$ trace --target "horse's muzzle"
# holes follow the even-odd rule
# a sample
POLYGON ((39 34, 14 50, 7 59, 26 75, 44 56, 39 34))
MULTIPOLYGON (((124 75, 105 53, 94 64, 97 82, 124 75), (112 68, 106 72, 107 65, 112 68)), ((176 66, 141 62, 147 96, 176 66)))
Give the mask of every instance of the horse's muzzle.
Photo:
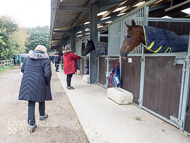
POLYGON ((123 57, 127 57, 127 50, 123 50, 125 51, 120 52, 120 56, 123 57))
POLYGON ((87 50, 84 49, 82 53, 82 56, 86 56, 87 54, 87 50))

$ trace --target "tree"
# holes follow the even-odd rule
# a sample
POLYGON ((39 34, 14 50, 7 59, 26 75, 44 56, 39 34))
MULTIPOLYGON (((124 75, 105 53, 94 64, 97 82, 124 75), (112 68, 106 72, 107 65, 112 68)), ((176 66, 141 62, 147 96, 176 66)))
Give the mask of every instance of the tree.
POLYGON ((16 22, 17 21, 12 18, 8 16, 2 16, 1 20, 2 18, 2 20, 0 24, 1 26, 0 27, 2 27, 3 28, 5 33, 10 34, 11 34, 15 31, 17 31, 18 27, 18 23, 16 22))
POLYGON ((22 27, 21 27, 19 28, 18 29, 18 30, 14 32, 13 33, 11 36, 11 38, 14 44, 14 48, 17 54, 18 53, 24 53, 26 48, 27 43, 28 45, 28 40, 30 36, 31 35, 27 34, 27 29, 22 27))
POLYGON ((0 18, 0 60, 4 60, 9 59, 13 56, 14 52, 13 46, 13 42, 10 37, 11 34, 18 29, 18 26, 16 22, 9 17, 7 16, 2 16, 4 17, 0 18))
POLYGON ((51 52, 51 49, 49 49, 49 27, 47 26, 40 27, 40 26, 33 28, 31 28, 27 29, 20 26, 18 24, 14 19, 8 16, 4 16, 0 17, 0 60, 4 60, 9 59, 13 57, 13 54, 15 54, 27 52, 30 50, 34 50, 35 49, 37 45, 43 45, 47 48, 48 52, 51 52))
POLYGON ((28 43, 30 43, 26 46, 27 48, 27 53, 29 50, 33 50, 35 49, 37 45, 42 45, 46 47, 48 52, 52 51, 51 50, 50 48, 49 50, 49 28, 48 26, 44 26, 42 27, 38 26, 38 27, 28 29, 28 33, 30 36, 29 40, 28 38, 28 43))
POLYGON ((1 36, 0 41, 0 60, 4 60, 12 58, 13 54, 14 54, 13 49, 13 44, 9 37, 6 33, 1 33, 0 31, 0 38, 1 36))

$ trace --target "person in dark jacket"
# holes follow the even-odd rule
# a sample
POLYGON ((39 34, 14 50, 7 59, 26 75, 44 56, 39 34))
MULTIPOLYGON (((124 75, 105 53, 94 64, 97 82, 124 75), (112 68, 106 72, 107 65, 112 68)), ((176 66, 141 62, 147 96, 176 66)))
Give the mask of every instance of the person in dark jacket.
POLYGON ((54 54, 54 58, 55 62, 56 72, 60 72, 58 70, 60 61, 61 61, 60 57, 58 53, 58 50, 57 53, 54 54))
POLYGON ((49 56, 50 64, 52 60, 52 58, 51 53, 49 56))
POLYGON ((67 76, 67 80, 66 78, 67 84, 67 88, 70 89, 74 89, 73 85, 72 87, 71 84, 71 80, 72 76, 77 70, 76 60, 79 59, 81 59, 81 57, 75 54, 71 51, 72 49, 71 50, 71 45, 66 45, 65 50, 63 52, 64 70, 64 71, 67 76))
POLYGON ((17 55, 18 59, 17 57, 18 62, 17 62, 20 66, 21 62, 21 56, 19 55, 17 55))
POLYGON ((49 57, 46 53, 47 50, 45 46, 39 45, 35 48, 35 51, 31 50, 30 50, 27 58, 25 59, 21 68, 21 72, 23 72, 23 74, 19 95, 19 100, 24 100, 28 101, 28 117, 29 131, 32 132, 38 127, 35 123, 35 102, 39 102, 39 106, 40 120, 43 120, 47 118, 49 114, 45 114, 45 100, 52 100, 50 85, 51 75, 52 75, 51 71, 50 60, 49 62, 49 57))
POLYGON ((52 54, 52 62, 54 65, 54 56, 52 54))
POLYGON ((17 62, 17 57, 14 53, 14 59, 13 57, 14 61, 14 65, 17 65, 18 60, 17 62))

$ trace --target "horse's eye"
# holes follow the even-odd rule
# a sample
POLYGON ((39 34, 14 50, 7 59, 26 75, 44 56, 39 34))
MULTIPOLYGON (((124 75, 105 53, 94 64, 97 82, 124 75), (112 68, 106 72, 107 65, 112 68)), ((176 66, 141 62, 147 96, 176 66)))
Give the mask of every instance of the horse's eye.
POLYGON ((128 36, 128 38, 131 38, 133 36, 128 36))

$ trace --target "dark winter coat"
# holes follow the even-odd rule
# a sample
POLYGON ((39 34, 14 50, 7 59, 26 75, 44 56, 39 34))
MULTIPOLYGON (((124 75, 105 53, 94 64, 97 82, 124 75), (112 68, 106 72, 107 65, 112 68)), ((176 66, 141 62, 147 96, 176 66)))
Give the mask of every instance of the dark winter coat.
POLYGON ((54 61, 54 56, 50 57, 52 58, 52 61, 54 61))
POLYGON ((64 67, 64 71, 66 75, 75 73, 77 70, 76 60, 79 59, 81 59, 81 57, 73 53, 72 51, 68 50, 69 51, 64 51, 63 54, 64 67))
POLYGON ((60 59, 59 55, 54 55, 55 63, 59 63, 61 59, 60 59))
POLYGON ((19 100, 24 100, 38 102, 43 102, 46 100, 52 100, 50 85, 51 75, 51 68, 49 59, 48 55, 40 51, 35 51, 35 52, 31 50, 30 52, 29 50, 29 55, 25 60, 21 68, 21 72, 25 73, 23 75, 19 95, 19 100))

